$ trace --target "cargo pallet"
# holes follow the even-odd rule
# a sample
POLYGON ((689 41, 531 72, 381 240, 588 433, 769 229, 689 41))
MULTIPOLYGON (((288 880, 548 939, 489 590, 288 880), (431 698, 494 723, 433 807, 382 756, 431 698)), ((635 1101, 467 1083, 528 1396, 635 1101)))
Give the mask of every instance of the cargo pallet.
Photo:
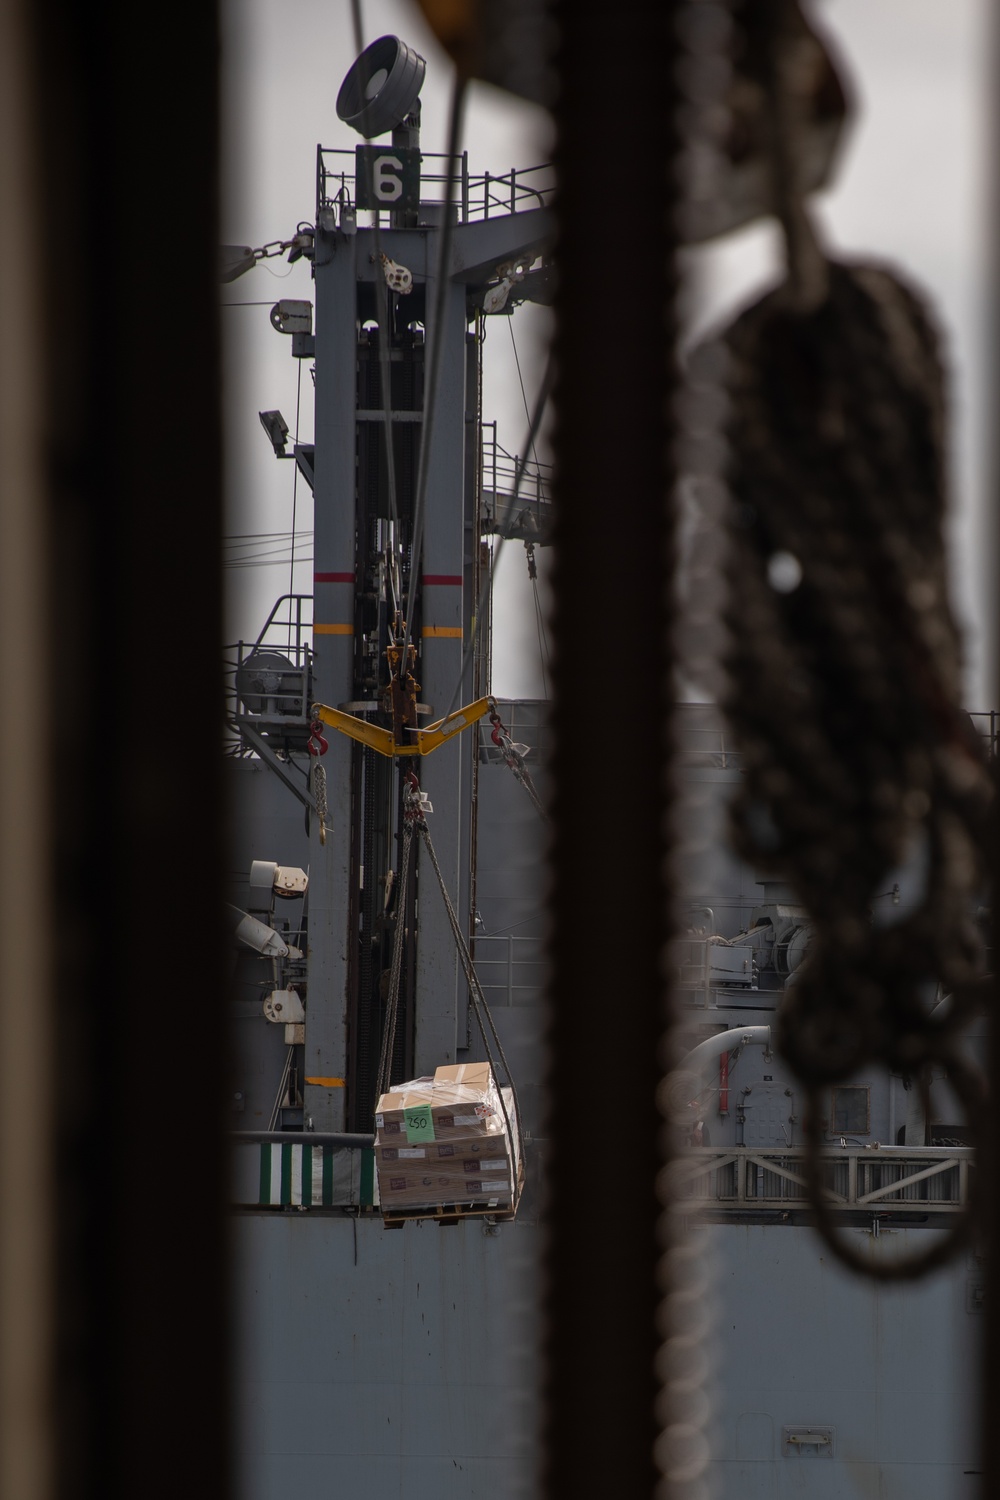
POLYGON ((464 1219, 475 1218, 488 1218, 496 1220, 512 1220, 515 1215, 515 1207, 491 1207, 484 1203, 476 1202, 471 1204, 441 1205, 431 1207, 407 1209, 395 1209, 383 1216, 384 1228, 401 1228, 405 1222, 412 1220, 437 1222, 440 1226, 454 1225, 464 1219))
POLYGON ((457 1224, 463 1219, 478 1218, 507 1222, 514 1220, 524 1184, 524 1174, 521 1170, 513 1203, 502 1207, 490 1204, 485 1200, 474 1200, 464 1203, 407 1208, 394 1208, 383 1210, 383 1224, 385 1228, 401 1228, 405 1222, 413 1220, 437 1222, 441 1227, 457 1224))

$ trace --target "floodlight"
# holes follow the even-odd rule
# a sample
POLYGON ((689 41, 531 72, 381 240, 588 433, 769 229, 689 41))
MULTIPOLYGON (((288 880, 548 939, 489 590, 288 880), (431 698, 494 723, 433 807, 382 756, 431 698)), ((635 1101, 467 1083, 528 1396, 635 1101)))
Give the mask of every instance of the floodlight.
POLYGON ((274 449, 275 455, 279 457, 286 457, 285 448, 289 433, 289 428, 279 410, 259 412, 259 419, 274 449))
POLYGON ((401 124, 417 103, 426 70, 426 61, 399 38, 389 35, 372 42, 350 68, 341 86, 336 103, 338 117, 368 139, 386 133, 401 124))

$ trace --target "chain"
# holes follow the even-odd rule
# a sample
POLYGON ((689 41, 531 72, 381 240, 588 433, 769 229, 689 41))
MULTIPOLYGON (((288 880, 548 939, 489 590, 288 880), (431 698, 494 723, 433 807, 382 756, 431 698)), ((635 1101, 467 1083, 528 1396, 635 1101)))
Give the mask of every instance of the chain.
POLYGON ((322 722, 315 716, 310 722, 310 734, 307 743, 308 754, 312 759, 310 782, 314 797, 319 828, 319 840, 321 845, 325 845, 328 828, 327 781, 325 769, 322 765, 320 758, 326 754, 328 749, 328 742, 322 731, 322 722))
POLYGON ((321 845, 325 845, 328 826, 327 780, 325 768, 321 763, 316 762, 312 765, 311 772, 312 788, 316 806, 316 810, 319 827, 319 840, 321 845))
POLYGON ((314 241, 314 232, 310 226, 300 226, 294 236, 288 240, 268 242, 263 246, 252 249, 251 253, 255 263, 263 259, 272 258, 282 255, 287 251, 291 251, 290 260, 298 259, 304 254, 312 253, 314 241))

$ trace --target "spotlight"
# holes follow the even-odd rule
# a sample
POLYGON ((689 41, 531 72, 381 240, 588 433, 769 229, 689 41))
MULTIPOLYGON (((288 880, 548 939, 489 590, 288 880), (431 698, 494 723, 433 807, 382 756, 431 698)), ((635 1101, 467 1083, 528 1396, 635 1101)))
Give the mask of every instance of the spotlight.
POLYGON ((369 45, 348 71, 339 91, 336 106, 338 117, 367 139, 386 133, 401 124, 417 103, 426 70, 426 61, 396 36, 383 36, 369 45))
POLYGON ((288 457, 284 450, 290 430, 279 410, 259 412, 259 418, 277 457, 288 457))

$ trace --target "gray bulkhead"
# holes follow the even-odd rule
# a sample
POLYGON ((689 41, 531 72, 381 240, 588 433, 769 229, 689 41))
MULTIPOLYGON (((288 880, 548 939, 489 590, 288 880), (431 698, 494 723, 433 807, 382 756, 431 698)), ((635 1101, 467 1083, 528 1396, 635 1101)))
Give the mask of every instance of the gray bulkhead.
MULTIPOLYGON (((538 1208, 540 1202, 542 1038, 540 947, 544 831, 526 796, 480 735, 479 901, 484 934, 476 955, 536 1139, 530 1153, 534 1175, 517 1222, 486 1229, 475 1223, 384 1230, 377 1213, 242 1207, 234 1215, 239 1343, 237 1436, 243 1500, 278 1500, 291 1490, 305 1497, 361 1493, 503 1497, 536 1493, 538 1208)), ((975 1469, 974 1376, 984 1277, 974 1249, 928 1280, 898 1288, 860 1281, 838 1266, 812 1231, 786 1212, 719 1207, 705 1233, 713 1297, 713 1474, 719 1500, 775 1500, 876 1495, 882 1500, 931 1500, 970 1493, 975 1469)), ((710 906, 721 935, 736 936, 760 902, 761 887, 726 849, 724 803, 740 769, 714 709, 686 704, 679 711, 682 803, 681 910, 710 906)), ((239 869, 253 853, 296 864, 305 858, 302 812, 280 785, 252 760, 232 763, 240 785, 239 869)), ((730 1117, 705 1115, 712 1140, 735 1139, 738 1090, 749 1085, 742 1135, 749 1145, 774 1146, 795 1130, 780 1061, 750 1046, 732 1067, 730 1117)), ((245 997, 238 1005, 239 1048, 246 1083, 246 1113, 233 1124, 246 1129, 269 1107, 281 1051, 271 1027, 245 997)), ((777 990, 718 984, 709 998, 690 990, 690 1033, 768 1020, 777 990)), ((877 1256, 914 1252, 944 1230, 882 1219, 879 1235, 857 1221, 843 1230, 877 1256)), ((521 740, 544 747, 537 704, 501 704, 521 740)), ((888 1139, 893 1121, 887 1080, 872 1079, 871 1139, 888 1139)), ((627 1023, 627 1001, 617 996, 608 1010, 627 1023)))
MULTIPOLYGON (((529 798, 480 732, 477 965, 518 1087, 529 1135, 528 1181, 516 1223, 488 1224, 479 1219, 447 1227, 417 1222, 387 1231, 377 1210, 254 1206, 255 1168, 237 1172, 239 1205, 234 1212, 236 1371, 236 1442, 241 1500, 401 1494, 445 1500, 498 1499, 533 1494, 538 1388, 536 1281, 540 1255, 540 1096, 543 1068, 541 937, 544 870, 541 823, 529 798)), ((307 866, 308 850, 302 808, 259 760, 235 759, 234 904, 245 900, 251 858, 307 866)), ((241 959, 242 984, 234 1004, 234 1129, 266 1129, 284 1059, 283 1031, 262 1015, 264 959, 241 959)), ((531 745, 528 763, 544 796, 544 704, 500 702, 500 713, 517 740, 531 745)), ((293 928, 299 903, 287 902, 293 928)))

